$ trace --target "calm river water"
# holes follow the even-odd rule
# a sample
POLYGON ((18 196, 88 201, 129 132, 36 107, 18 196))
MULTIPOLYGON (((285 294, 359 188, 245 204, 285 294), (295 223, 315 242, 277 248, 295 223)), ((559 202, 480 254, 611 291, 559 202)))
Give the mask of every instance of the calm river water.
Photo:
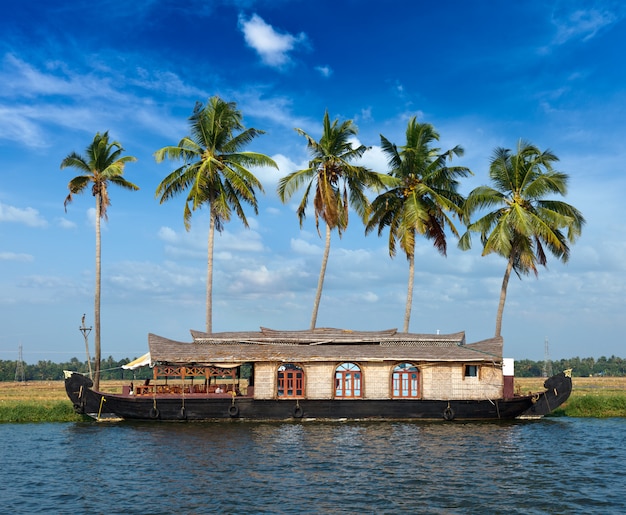
POLYGON ((231 423, 99 424, 95 423, 0 425, 0 509, 1 513, 112 514, 290 513, 418 513, 432 514, 535 513, 565 514, 574 513, 626 513, 626 419, 592 419, 552 418, 539 421, 476 424, 450 423, 231 423))

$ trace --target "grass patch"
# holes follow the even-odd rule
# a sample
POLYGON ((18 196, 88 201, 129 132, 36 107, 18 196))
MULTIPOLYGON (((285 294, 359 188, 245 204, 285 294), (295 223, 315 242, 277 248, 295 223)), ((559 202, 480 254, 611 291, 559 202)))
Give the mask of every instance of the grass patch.
POLYGON ((21 423, 44 422, 78 422, 84 419, 82 416, 75 413, 72 404, 68 401, 54 401, 40 402, 27 400, 19 401, 8 401, 2 400, 0 403, 0 423, 21 423))
POLYGON ((576 417, 593 417, 597 418, 622 417, 626 417, 626 395, 603 395, 601 396, 590 394, 576 396, 572 395, 568 401, 558 410, 563 410, 565 416, 576 417))

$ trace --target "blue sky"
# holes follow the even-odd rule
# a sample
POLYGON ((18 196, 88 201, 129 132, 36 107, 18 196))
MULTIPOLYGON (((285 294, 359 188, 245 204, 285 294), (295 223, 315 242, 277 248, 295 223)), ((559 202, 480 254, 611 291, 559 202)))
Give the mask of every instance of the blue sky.
MULTIPOLYGON (((215 95, 238 104, 247 126, 267 131, 248 148, 274 157, 281 171, 257 170, 265 189, 258 217, 249 212, 250 230, 234 219, 216 240, 213 327, 214 331, 308 328, 323 247, 311 215, 301 230, 294 210, 301 194, 284 206, 275 194, 278 178, 307 165, 306 141, 293 130, 296 126, 319 138, 324 110, 333 118, 352 119, 359 127, 358 142, 372 147, 361 163, 383 173, 388 170, 380 149, 380 134, 400 145, 410 116, 436 126, 442 149, 463 145, 466 156, 457 160, 476 174, 463 182, 463 193, 488 182, 488 161, 495 147, 515 148, 520 137, 559 156, 558 169, 571 175, 567 201, 581 210, 588 222, 566 265, 552 259, 537 277, 511 278, 503 324, 506 356, 543 360, 546 338, 553 358, 626 355, 619 335, 626 333, 626 223, 617 206, 626 190, 625 164, 626 70, 621 57, 626 49, 626 8, 621 1, 433 2, 355 0, 309 2, 302 0, 91 2, 24 2, 4 11, 0 26, 0 359, 15 359, 22 344, 24 361, 84 359, 84 342, 78 329, 83 312, 93 324, 94 252, 94 198, 79 195, 65 213, 63 204, 74 169, 59 170, 60 161, 73 150, 82 153, 97 131, 106 131, 139 161, 129 164, 124 176, 142 188, 136 193, 112 187, 108 222, 103 225, 102 356, 135 357, 146 352, 148 332, 188 342, 190 328, 204 329, 207 210, 195 212, 189 233, 183 227, 183 197, 159 206, 154 189, 175 164, 154 162, 154 150, 177 142, 188 133, 187 119, 196 103, 215 95)), ((389 258, 386 237, 365 236, 362 224, 354 214, 342 240, 334 236, 317 326, 370 330, 402 326, 408 266, 402 254, 389 258)), ((460 252, 450 238, 447 258, 441 257, 427 240, 418 241, 411 332, 466 332, 469 342, 491 337, 505 262, 500 257, 481 257, 477 239, 471 252, 460 252)))

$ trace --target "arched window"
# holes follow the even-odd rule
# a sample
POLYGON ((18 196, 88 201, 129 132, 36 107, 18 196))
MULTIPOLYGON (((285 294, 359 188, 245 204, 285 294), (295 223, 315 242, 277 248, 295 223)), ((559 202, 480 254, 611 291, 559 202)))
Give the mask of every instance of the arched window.
POLYGON ((394 367, 392 378, 392 396, 395 398, 420 398, 419 370, 416 366, 410 363, 403 363, 394 367))
POLYGON ((359 366, 353 363, 342 363, 336 368, 335 375, 335 398, 360 398, 362 394, 362 374, 359 366))
POLYGON ((304 371, 300 366, 289 363, 280 366, 278 369, 277 380, 277 396, 281 398, 299 398, 304 396, 304 371))

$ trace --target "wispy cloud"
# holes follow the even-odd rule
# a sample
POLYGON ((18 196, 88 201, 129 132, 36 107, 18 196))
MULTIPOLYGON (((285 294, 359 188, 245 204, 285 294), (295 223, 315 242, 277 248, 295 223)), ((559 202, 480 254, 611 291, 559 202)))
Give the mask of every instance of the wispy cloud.
POLYGON ((620 17, 617 13, 606 9, 593 8, 589 9, 577 9, 553 16, 552 21, 556 28, 556 33, 552 42, 558 45, 563 44, 571 40, 578 39, 585 41, 589 40, 596 36, 599 32, 619 21, 620 17))
POLYGON ((303 32, 295 36, 288 33, 280 33, 267 23, 257 14, 253 14, 250 19, 246 19, 242 16, 239 17, 239 26, 244 35, 245 42, 258 53, 262 59, 263 63, 271 67, 280 68, 289 63, 290 59, 289 53, 295 49, 297 45, 306 42, 306 36, 303 32))
POLYGON ((0 252, 0 260, 8 261, 29 262, 35 261, 33 255, 22 253, 4 252, 0 252))
POLYGON ((79 130, 91 130, 95 127, 127 128, 129 121, 150 131, 170 137, 184 129, 184 120, 175 119, 152 99, 164 94, 173 99, 205 98, 207 91, 188 85, 174 73, 158 70, 149 72, 142 68, 124 67, 117 69, 101 66, 97 59, 89 60, 87 69, 76 67, 71 69, 65 64, 50 62, 39 64, 27 62, 12 54, 6 54, 0 64, 0 83, 7 86, 0 89, 0 139, 15 141, 32 148, 42 148, 51 144, 46 135, 46 127, 61 127, 79 130), (33 103, 32 98, 49 98, 55 101, 33 103), (113 103, 117 108, 109 109, 113 103))

